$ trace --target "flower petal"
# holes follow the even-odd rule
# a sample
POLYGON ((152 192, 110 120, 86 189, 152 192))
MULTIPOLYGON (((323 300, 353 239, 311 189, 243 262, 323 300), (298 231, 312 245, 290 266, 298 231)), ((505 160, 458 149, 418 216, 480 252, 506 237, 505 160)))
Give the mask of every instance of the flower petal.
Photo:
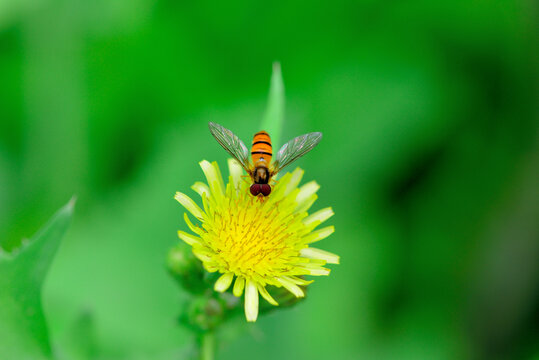
POLYGON ((227 273, 223 274, 216 282, 214 286, 214 290, 218 292, 223 292, 227 290, 230 286, 232 282, 234 275, 231 271, 227 273))
POLYGON ((258 285, 257 287, 260 294, 261 294, 263 298, 271 304, 275 306, 277 306, 279 305, 277 301, 270 295, 265 287, 259 284, 258 285))
POLYGON ((296 202, 298 203, 298 207, 301 207, 304 202, 306 201, 314 194, 319 190, 320 186, 320 185, 315 182, 317 181, 312 181, 305 184, 300 187, 300 190, 296 198, 296 202))
POLYGON ((178 235, 180 239, 181 239, 188 244, 192 246, 194 244, 200 244, 202 239, 196 236, 182 231, 178 231, 178 235))
POLYGON ((224 190, 223 181, 221 177, 217 166, 215 162, 211 163, 206 160, 204 160, 199 163, 206 177, 212 195, 221 199, 224 194, 224 190))
POLYGON ((228 162, 229 174, 232 179, 232 182, 235 188, 237 189, 241 180, 241 176, 243 175, 243 169, 239 162, 235 159, 229 157, 228 162))
POLYGON ((300 264, 297 266, 301 267, 307 271, 309 275, 318 276, 326 276, 330 274, 330 269, 325 268, 318 264, 304 263, 306 264, 300 264))
POLYGON ((184 213, 184 220, 190 229, 192 231, 198 235, 201 236, 204 232, 201 228, 196 226, 191 222, 187 213, 184 213))
POLYGON ((203 245, 199 244, 194 244, 192 247, 193 254, 204 263, 213 261, 212 255, 213 256, 212 252, 207 250, 203 245))
POLYGON ((202 182, 195 182, 191 187, 194 191, 198 193, 202 198, 204 196, 202 195, 210 196, 210 190, 207 184, 206 184, 202 182))
POLYGON ((316 212, 303 219, 303 223, 307 226, 314 223, 318 220, 318 224, 323 222, 330 218, 330 217, 334 215, 334 213, 331 207, 327 207, 316 212))
POLYGON ((247 279, 245 289, 245 312, 246 318, 248 322, 255 322, 257 318, 258 314, 258 304, 259 306, 258 291, 256 285, 251 279, 247 279))
POLYGON ((305 295, 302 289, 294 283, 286 278, 280 277, 277 280, 289 291, 294 295, 297 297, 304 297, 305 295))
POLYGON ((332 264, 339 264, 340 258, 338 255, 319 249, 310 247, 308 248, 302 249, 300 250, 300 254, 304 257, 312 259, 316 259, 325 260, 327 263, 332 264))
POLYGON ((210 164, 214 167, 217 178, 218 179, 220 188, 224 191, 225 187, 222 175, 220 171, 220 169, 217 162, 215 161, 214 161, 210 164))
POLYGON ((319 197, 315 194, 312 194, 300 204, 299 203, 295 210, 296 213, 300 213, 307 212, 317 199, 319 197))
POLYGON ((307 244, 313 243, 321 240, 327 237, 332 234, 335 230, 335 226, 329 226, 312 232, 308 235, 303 238, 303 241, 307 244))
POLYGON ((216 262, 212 260, 204 262, 203 261, 203 265, 206 270, 211 273, 215 272, 219 270, 219 264, 216 262))
POLYGON ((205 220, 204 219, 204 214, 201 208, 189 197, 183 193, 177 191, 174 198, 187 210, 198 219, 201 221, 205 220))
POLYGON ((245 283, 245 279, 242 277, 238 276, 235 281, 233 289, 233 292, 234 296, 239 297, 242 295, 244 289, 245 283))
POLYGON ((283 276, 283 278, 290 280, 296 284, 299 285, 305 286, 310 284, 314 282, 314 280, 306 280, 302 278, 300 278, 296 276, 283 276))
POLYGON ((297 168, 291 173, 291 177, 290 179, 286 185, 286 188, 284 194, 285 196, 290 194, 294 189, 296 189, 303 176, 304 172, 301 168, 297 168))

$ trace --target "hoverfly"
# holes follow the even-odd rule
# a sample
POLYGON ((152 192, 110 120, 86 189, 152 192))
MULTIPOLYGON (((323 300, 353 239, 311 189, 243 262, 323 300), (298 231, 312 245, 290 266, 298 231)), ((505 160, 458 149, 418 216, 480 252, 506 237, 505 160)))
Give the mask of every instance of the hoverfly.
POLYGON ((269 134, 265 131, 261 131, 256 133, 253 138, 251 152, 251 161, 249 161, 249 153, 247 148, 243 142, 231 131, 216 123, 209 122, 209 128, 211 133, 223 148, 239 162, 252 179, 253 183, 250 187, 250 191, 253 196, 259 195, 268 196, 271 192, 271 187, 268 182, 282 169, 310 151, 319 143, 322 137, 322 133, 318 132, 314 132, 299 136, 289 141, 281 147, 272 163, 272 146, 269 134))

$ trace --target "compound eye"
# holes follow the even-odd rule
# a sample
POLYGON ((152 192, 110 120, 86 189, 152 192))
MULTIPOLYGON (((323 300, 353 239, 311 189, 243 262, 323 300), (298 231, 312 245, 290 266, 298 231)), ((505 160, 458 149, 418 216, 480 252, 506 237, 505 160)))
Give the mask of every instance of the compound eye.
POLYGON ((262 184, 260 185, 261 189, 260 191, 264 196, 268 196, 271 192, 271 189, 270 185, 266 184, 262 184))
POLYGON ((259 184, 254 184, 250 186, 250 191, 253 196, 257 196, 261 191, 261 185, 259 184))

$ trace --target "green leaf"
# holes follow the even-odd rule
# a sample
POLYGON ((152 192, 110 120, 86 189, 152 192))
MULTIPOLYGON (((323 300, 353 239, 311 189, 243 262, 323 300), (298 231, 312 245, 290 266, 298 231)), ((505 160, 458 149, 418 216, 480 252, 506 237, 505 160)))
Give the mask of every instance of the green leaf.
POLYGON ((280 144, 280 137, 284 119, 284 106, 285 102, 284 87, 280 63, 276 62, 273 65, 269 96, 266 111, 261 124, 261 129, 266 131, 271 134, 273 147, 278 149, 280 144))
POLYGON ((3 359, 34 360, 48 359, 52 357, 47 327, 41 303, 41 288, 62 237, 68 227, 73 213, 74 203, 73 198, 68 204, 58 211, 48 223, 34 235, 31 240, 24 241, 20 248, 12 254, 7 254, 0 249, 0 353, 3 359))

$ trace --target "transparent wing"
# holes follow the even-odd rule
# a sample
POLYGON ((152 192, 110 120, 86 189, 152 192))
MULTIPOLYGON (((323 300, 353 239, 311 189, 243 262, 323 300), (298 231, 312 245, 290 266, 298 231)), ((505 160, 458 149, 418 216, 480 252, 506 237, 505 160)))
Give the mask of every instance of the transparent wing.
POLYGON ((282 146, 276 155, 273 165, 273 173, 276 173, 291 163, 304 155, 314 148, 320 141, 322 137, 322 133, 318 132, 314 132, 299 136, 291 140, 282 146))
POLYGON ((218 124, 209 121, 209 128, 211 133, 223 148, 239 162, 248 173, 251 173, 250 169, 248 157, 249 152, 247 148, 241 140, 230 130, 218 124))

